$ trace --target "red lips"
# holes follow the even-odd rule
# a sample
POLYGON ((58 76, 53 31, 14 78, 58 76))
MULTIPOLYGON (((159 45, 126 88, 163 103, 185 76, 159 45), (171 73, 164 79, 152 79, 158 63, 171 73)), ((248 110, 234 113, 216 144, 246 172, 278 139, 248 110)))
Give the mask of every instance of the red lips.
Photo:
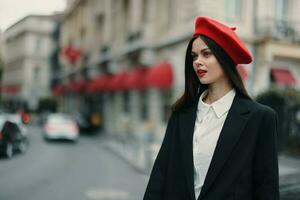
POLYGON ((198 76, 201 78, 207 73, 207 71, 199 69, 199 70, 196 71, 198 76))

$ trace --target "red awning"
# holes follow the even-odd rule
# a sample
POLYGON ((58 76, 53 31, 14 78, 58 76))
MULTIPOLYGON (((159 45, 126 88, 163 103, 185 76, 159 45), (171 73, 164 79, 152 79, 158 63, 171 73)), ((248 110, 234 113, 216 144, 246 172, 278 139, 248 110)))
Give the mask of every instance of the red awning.
POLYGON ((108 89, 112 91, 121 91, 126 89, 125 85, 124 84, 125 81, 128 77, 128 72, 126 71, 124 71, 120 73, 113 76, 111 80, 110 80, 108 85, 108 89))
POLYGON ((71 82, 67 82, 69 83, 64 83, 63 86, 66 91, 72 91, 72 89, 71 82))
POLYGON ((110 83, 111 79, 112 81, 112 76, 110 75, 104 75, 101 79, 97 84, 97 89, 100 91, 109 91, 110 89, 110 85, 109 87, 110 83))
POLYGON ((288 69, 282 69, 276 68, 272 68, 271 70, 271 74, 273 79, 277 84, 284 85, 292 85, 296 84, 296 80, 293 76, 288 69))
POLYGON ((93 93, 100 91, 108 91, 109 89, 109 84, 111 77, 107 75, 101 75, 99 76, 93 80, 91 81, 90 82, 87 87, 87 91, 93 93))
POLYGON ((97 87, 96 83, 96 79, 89 81, 88 85, 87 83, 87 89, 86 87, 87 92, 92 93, 96 92, 97 90, 96 85, 97 87))
POLYGON ((11 94, 15 94, 19 92, 20 88, 20 86, 18 85, 6 85, 1 87, 1 91, 2 93, 11 94))
POLYGON ((237 70, 243 80, 247 80, 248 78, 248 73, 245 68, 245 66, 241 65, 237 65, 237 70))
POLYGON ((147 86, 151 87, 162 88, 170 88, 173 82, 173 75, 172 66, 168 63, 165 62, 152 66, 146 76, 146 82, 147 86))
POLYGON ((61 96, 64 90, 64 86, 62 85, 57 85, 53 87, 52 92, 54 96, 61 96))
POLYGON ((86 81, 84 80, 80 80, 82 81, 75 82, 74 81, 72 85, 73 91, 79 92, 83 92, 85 89, 86 85, 86 81))
POLYGON ((80 92, 84 91, 86 84, 87 83, 83 80, 79 81, 74 81, 67 83, 65 87, 67 88, 65 89, 71 91, 76 92, 80 92))
POLYGON ((127 78, 126 78, 124 83, 123 83, 125 90, 134 89, 136 89, 141 90, 146 88, 146 83, 145 79, 148 70, 145 68, 137 68, 129 72, 127 78))

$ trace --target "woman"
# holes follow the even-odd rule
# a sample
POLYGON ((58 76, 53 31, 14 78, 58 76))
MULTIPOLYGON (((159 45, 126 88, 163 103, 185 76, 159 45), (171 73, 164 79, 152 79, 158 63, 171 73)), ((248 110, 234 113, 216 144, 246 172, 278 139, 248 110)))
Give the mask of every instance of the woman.
POLYGON ((279 200, 278 167, 276 140, 277 120, 275 112, 270 108, 255 102, 249 97, 236 68, 237 64, 249 64, 252 60, 252 56, 242 42, 234 32, 235 28, 231 28, 212 19, 205 17, 197 17, 194 34, 187 48, 185 66, 185 90, 183 96, 174 104, 172 114, 169 120, 165 136, 161 148, 155 161, 143 200, 274 200, 279 200))

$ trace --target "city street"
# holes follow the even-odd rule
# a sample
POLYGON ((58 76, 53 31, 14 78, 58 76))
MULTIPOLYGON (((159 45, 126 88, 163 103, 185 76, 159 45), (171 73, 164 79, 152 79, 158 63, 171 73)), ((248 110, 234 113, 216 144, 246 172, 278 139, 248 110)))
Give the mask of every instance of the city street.
POLYGON ((280 187, 281 195, 281 200, 299 200, 300 198, 300 174, 292 174, 294 175, 289 175, 281 178, 281 183, 280 187))
POLYGON ((159 1, 133 0, 107 1, 93 0, 62 0, 38 1, 0 0, 0 153, 7 158, 0 157, 0 200, 142 200, 144 195, 153 165, 159 152, 164 163, 157 167, 162 174, 164 200, 187 200, 195 188, 208 188, 203 196, 219 200, 234 196, 238 200, 263 198, 268 195, 270 199, 278 199, 278 181, 281 200, 300 200, 300 11, 300 0, 248 1, 179 1, 165 0, 159 1), (63 138, 74 141, 48 141, 56 138, 63 138), (168 145, 160 151, 162 140, 168 145), (24 132, 27 125, 28 139, 24 132), (15 150, 23 153, 13 155, 15 150), (271 194, 268 190, 276 191, 271 194))
MULTIPOLYGON (((77 200, 141 200, 145 189, 148 177, 140 172, 109 148, 107 138, 102 136, 92 136, 84 135, 80 137, 78 143, 65 142, 61 141, 57 142, 45 142, 42 138, 41 129, 37 127, 31 126, 28 129, 30 144, 28 151, 24 154, 16 155, 10 160, 4 159, 0 159, 0 200, 64 200, 68 199, 77 200)), ((282 155, 279 160, 281 173, 280 180, 281 200, 300 200, 300 174, 297 170, 298 161, 292 160, 282 155)))
POLYGON ((10 160, 0 159, 0 200, 64 200, 68 199, 77 200, 124 200, 141 199, 147 182, 147 177, 138 172, 122 159, 106 148, 100 138, 85 136, 80 137, 78 143, 58 142, 53 142, 47 143, 42 139, 40 128, 32 127, 28 130, 29 134, 30 146, 27 152, 23 155, 16 155, 10 160))

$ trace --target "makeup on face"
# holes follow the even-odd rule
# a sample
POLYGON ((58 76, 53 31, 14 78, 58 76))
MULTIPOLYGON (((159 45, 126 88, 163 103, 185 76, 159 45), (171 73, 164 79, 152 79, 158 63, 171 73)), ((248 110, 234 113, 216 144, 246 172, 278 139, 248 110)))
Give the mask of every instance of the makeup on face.
MULTIPOLYGON (((212 54, 209 48, 207 47, 205 47, 199 51, 201 53, 199 53, 200 55, 197 54, 196 52, 192 51, 191 55, 194 63, 197 59, 199 59, 198 56, 202 56, 201 57, 201 59, 205 59, 210 58, 208 57, 212 54)), ((207 71, 208 70, 203 69, 199 69, 195 68, 196 74, 197 74, 199 78, 202 78, 206 75, 207 71)))
POLYGON ((207 72, 206 70, 199 69, 197 70, 196 71, 197 75, 201 78, 204 77, 207 72))
MULTIPOLYGON (((204 58, 209 58, 212 54, 211 50, 207 47, 205 49, 204 47, 201 51, 200 49, 200 56, 204 58)), ((195 52, 193 51, 191 52, 192 60, 195 61, 197 60, 199 55, 195 52)))
POLYGON ((194 40, 192 45, 191 54, 192 63, 194 71, 196 74, 201 84, 208 84, 206 85, 213 84, 219 82, 221 83, 225 77, 225 75, 221 65, 220 64, 212 51, 205 43, 200 37, 194 40))

